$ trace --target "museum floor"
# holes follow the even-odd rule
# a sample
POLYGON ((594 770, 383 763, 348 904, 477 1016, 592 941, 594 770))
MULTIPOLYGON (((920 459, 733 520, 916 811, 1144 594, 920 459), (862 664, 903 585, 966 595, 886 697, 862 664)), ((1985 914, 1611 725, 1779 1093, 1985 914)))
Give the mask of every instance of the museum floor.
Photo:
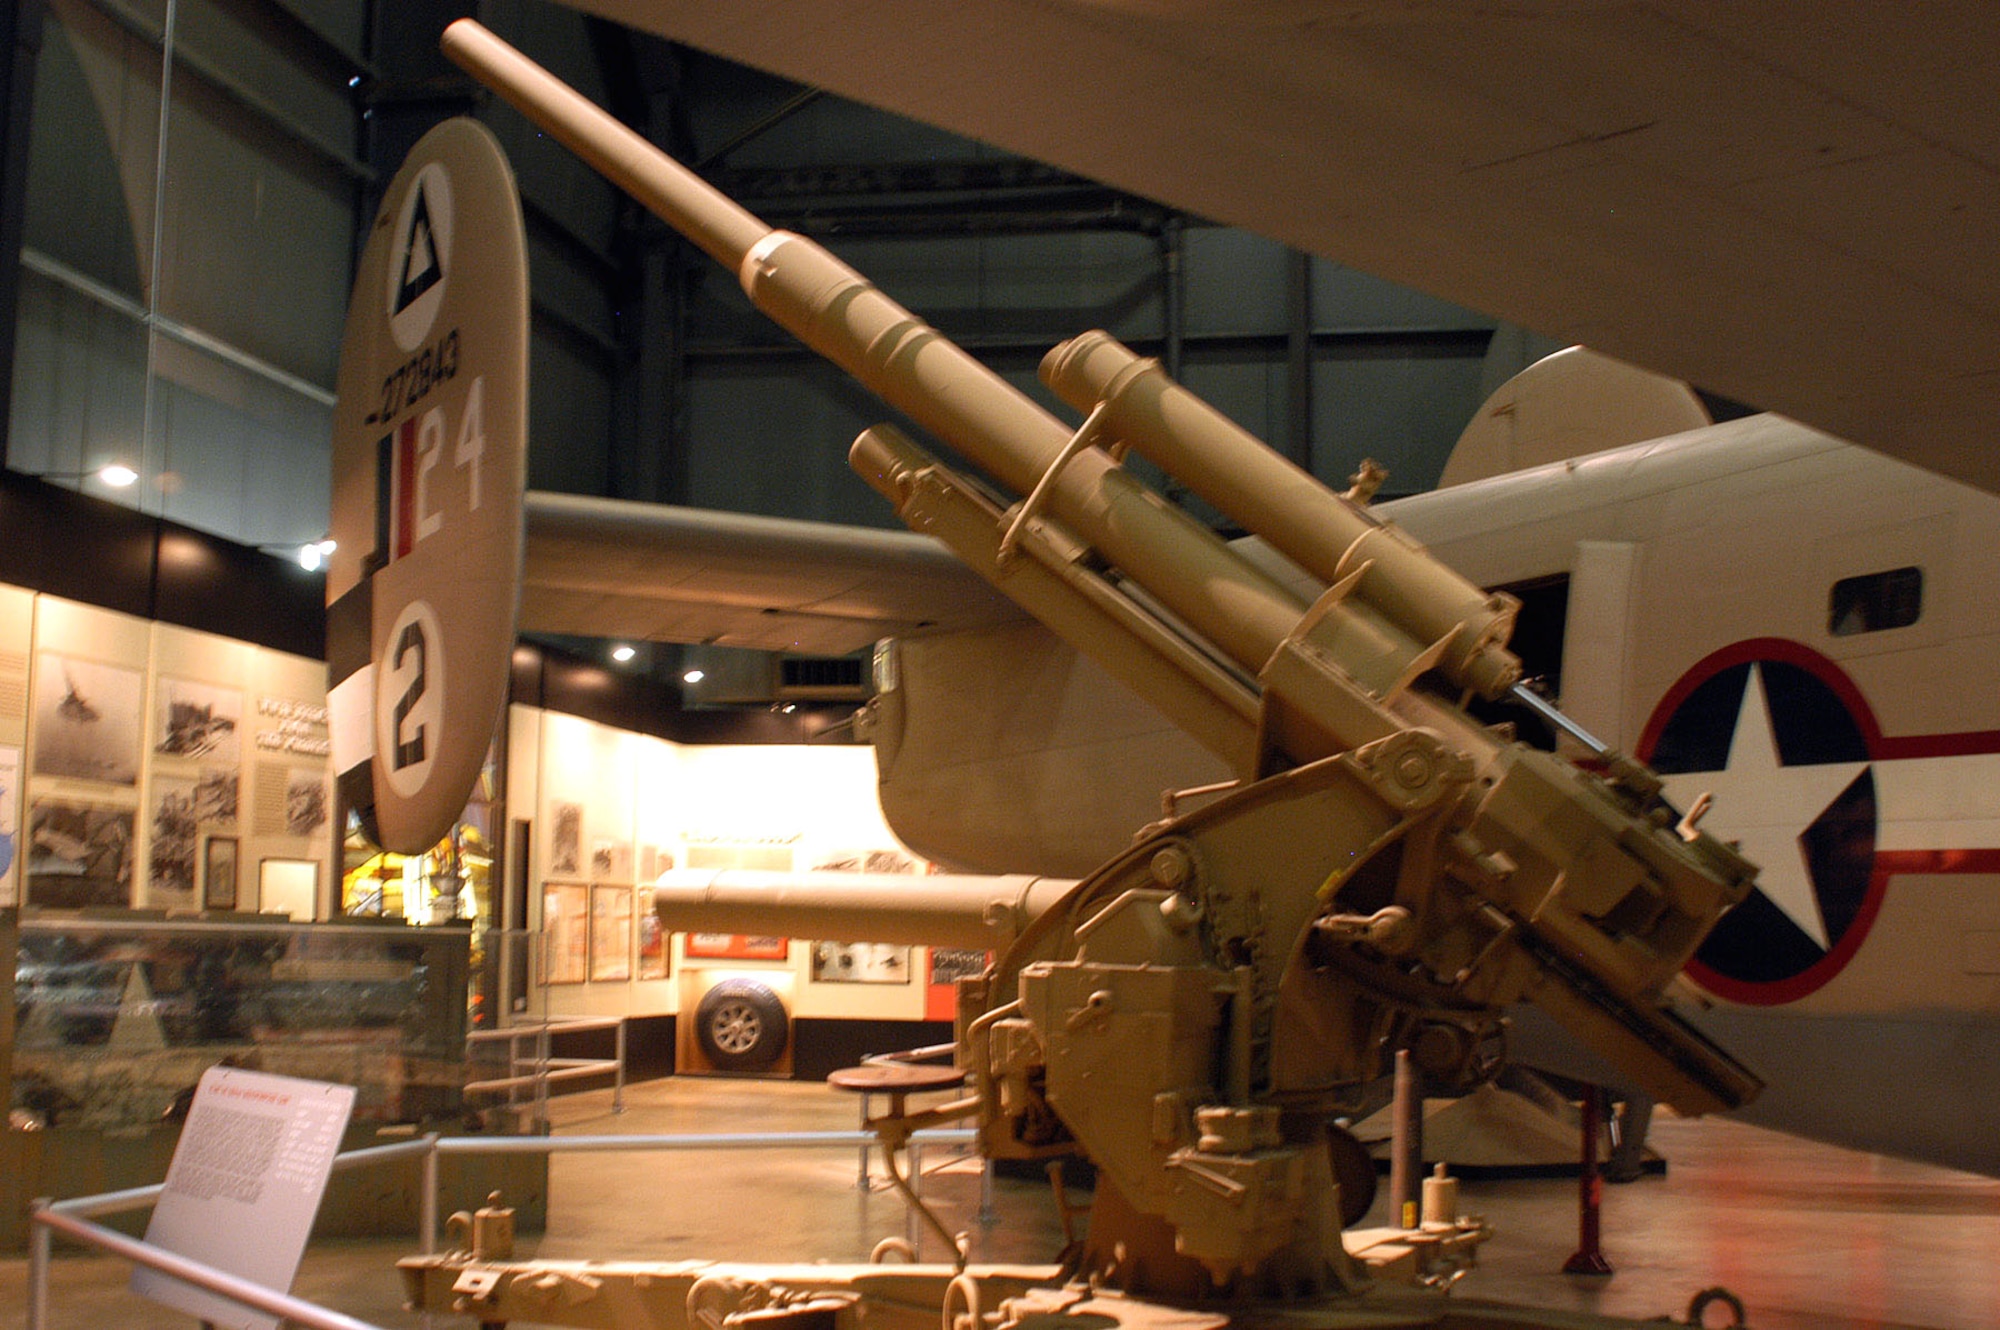
MULTIPOLYGON (((1719 1283, 1740 1295, 1757 1330, 1867 1327, 2000 1327, 2000 1182, 1810 1145, 1736 1123, 1658 1121, 1652 1141, 1670 1162, 1666 1175, 1606 1190, 1603 1246, 1617 1274, 1588 1281, 1556 1273, 1576 1243, 1573 1180, 1467 1181, 1462 1206, 1487 1217, 1500 1232, 1461 1289, 1467 1295, 1644 1317, 1683 1314, 1692 1292, 1719 1283)), ((522 1254, 571 1257, 861 1260, 880 1237, 904 1231, 903 1206, 881 1183, 865 1194, 856 1187, 856 1153, 846 1150, 692 1155, 583 1154, 557 1159, 551 1172, 550 1230, 522 1254)), ((608 1091, 557 1100, 557 1131, 574 1133, 833 1130, 856 1124, 856 1101, 817 1085, 678 1077, 629 1089, 625 1114, 613 1116, 608 1091)), ((1053 1206, 1043 1183, 999 1181, 996 1224, 977 1223, 977 1164, 932 1149, 926 1191, 952 1229, 972 1232, 975 1259, 1042 1260, 1059 1244, 1053 1206)), ((367 1241, 317 1245, 307 1253, 296 1292, 383 1328, 417 1326, 420 1318, 402 1311, 393 1261, 410 1243, 367 1241)), ((50 1330, 189 1329, 194 1321, 129 1296, 121 1262, 71 1253, 54 1262, 50 1330)), ((19 1326, 25 1305, 25 1261, 0 1260, 0 1317, 19 1326)), ((439 1326, 472 1323, 440 1316, 439 1326)))

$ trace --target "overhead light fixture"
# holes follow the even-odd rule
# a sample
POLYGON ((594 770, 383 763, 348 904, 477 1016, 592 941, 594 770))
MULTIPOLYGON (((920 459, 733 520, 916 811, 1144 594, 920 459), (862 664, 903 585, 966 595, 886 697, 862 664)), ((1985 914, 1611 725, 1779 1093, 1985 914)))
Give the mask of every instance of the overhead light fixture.
POLYGON ((93 470, 60 470, 41 472, 25 472, 39 479, 50 481, 84 481, 93 480, 112 488, 127 488, 139 479, 139 472, 121 462, 114 462, 93 470))
POLYGON ((308 571, 317 571, 323 566, 327 558, 337 547, 335 540, 328 538, 300 545, 297 557, 301 567, 308 571))
POLYGON ((705 677, 705 672, 697 667, 686 671, 682 677, 683 682, 689 684, 699 684, 705 677))
POLYGON ((611 651, 611 658, 616 662, 621 664, 629 662, 636 656, 636 649, 628 644, 620 644, 611 651))

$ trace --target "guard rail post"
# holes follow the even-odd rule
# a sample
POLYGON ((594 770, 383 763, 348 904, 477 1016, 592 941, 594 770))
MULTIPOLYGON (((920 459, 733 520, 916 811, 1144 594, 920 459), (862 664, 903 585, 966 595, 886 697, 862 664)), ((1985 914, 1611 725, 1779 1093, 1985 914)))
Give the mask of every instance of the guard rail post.
MULTIPOLYGON (((871 1143, 865 1140, 860 1146, 858 1152, 858 1170, 856 1186, 862 1193, 872 1190, 872 1180, 870 1171, 871 1143)), ((872 1095, 866 1091, 862 1091, 858 1096, 860 1108, 860 1129, 867 1132, 871 1115, 872 1095)))
POLYGON ((548 1079, 552 1047, 551 1027, 545 1020, 537 1030, 535 1046, 536 1056, 532 1134, 546 1135, 550 1132, 548 1079))
POLYGON ((615 1060, 613 1108, 614 1114, 622 1114, 624 1110, 623 1094, 625 1083, 627 1048, 627 1019, 620 1015, 615 1028, 615 1060))
POLYGON ((47 1324, 52 1232, 46 1225, 36 1222, 35 1218, 51 1204, 51 1197, 38 1197, 31 1201, 29 1209, 29 1227, 30 1247, 27 1298, 27 1330, 44 1330, 47 1324))
POLYGON ((424 1138, 428 1147, 422 1157, 419 1223, 421 1254, 428 1255, 435 1254, 440 1192, 439 1133, 430 1132, 424 1138))

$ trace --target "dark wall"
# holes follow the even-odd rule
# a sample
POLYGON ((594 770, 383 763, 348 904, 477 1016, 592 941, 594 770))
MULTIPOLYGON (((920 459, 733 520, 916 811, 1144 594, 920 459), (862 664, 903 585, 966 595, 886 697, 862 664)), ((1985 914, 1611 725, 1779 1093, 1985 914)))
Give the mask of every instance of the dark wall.
POLYGON ((11 414, 11 389, 20 257, 25 212, 27 167, 35 69, 41 41, 43 6, 38 0, 17 0, 0 11, 0 455, 4 455, 4 437, 11 414))
MULTIPOLYGON (((612 727, 663 738, 679 744, 802 744, 814 741, 827 727, 827 709, 801 705, 791 714, 765 707, 684 709, 678 688, 655 679, 610 668, 541 643, 522 641, 513 652, 510 702, 576 716, 612 727)), ((852 703, 832 708, 844 715, 855 708, 852 703)))
POLYGON ((860 1064, 865 1057, 950 1042, 954 1037, 953 1023, 946 1021, 902 1021, 843 1019, 795 1019, 792 1026, 793 1079, 812 1081, 823 1080, 835 1071, 860 1064))
MULTIPOLYGON (((626 1078, 629 1083, 672 1075, 675 1069, 676 1019, 673 1015, 631 1016, 626 1021, 626 1078)), ((553 1034, 550 1041, 551 1057, 612 1060, 616 1049, 616 1031, 604 1028, 553 1034)), ((586 1081, 581 1088, 604 1088, 592 1081, 586 1081)), ((607 1075, 603 1086, 608 1086, 611 1079, 607 1075)))
POLYGON ((301 656, 324 660, 324 577, 283 558, 13 472, 0 471, 0 581, 120 612, 216 634, 301 656))

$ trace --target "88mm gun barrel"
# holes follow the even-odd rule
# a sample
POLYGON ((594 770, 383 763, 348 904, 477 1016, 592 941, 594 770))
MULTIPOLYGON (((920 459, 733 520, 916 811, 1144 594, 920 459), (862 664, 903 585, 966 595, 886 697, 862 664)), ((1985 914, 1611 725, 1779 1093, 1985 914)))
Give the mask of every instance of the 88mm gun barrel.
MULTIPOLYGON (((1137 480, 1101 447, 1072 448, 1076 433, 811 240, 769 227, 473 21, 463 19, 445 30, 443 50, 534 121, 732 270, 759 309, 1006 485, 1024 495, 1046 487, 1047 511, 1242 670, 1257 676, 1300 624, 1308 607, 1199 523, 1137 480)), ((1489 614, 1468 637, 1476 649, 1458 653, 1459 685, 1497 696, 1520 674, 1489 614)), ((1285 550, 1349 544, 1337 531, 1292 530, 1266 534, 1285 550)), ((1433 643, 1425 640, 1402 652, 1411 659, 1433 643)), ((1253 440, 1245 457, 1269 453, 1253 440)), ((1236 439, 1223 445, 1242 454, 1236 439)))

